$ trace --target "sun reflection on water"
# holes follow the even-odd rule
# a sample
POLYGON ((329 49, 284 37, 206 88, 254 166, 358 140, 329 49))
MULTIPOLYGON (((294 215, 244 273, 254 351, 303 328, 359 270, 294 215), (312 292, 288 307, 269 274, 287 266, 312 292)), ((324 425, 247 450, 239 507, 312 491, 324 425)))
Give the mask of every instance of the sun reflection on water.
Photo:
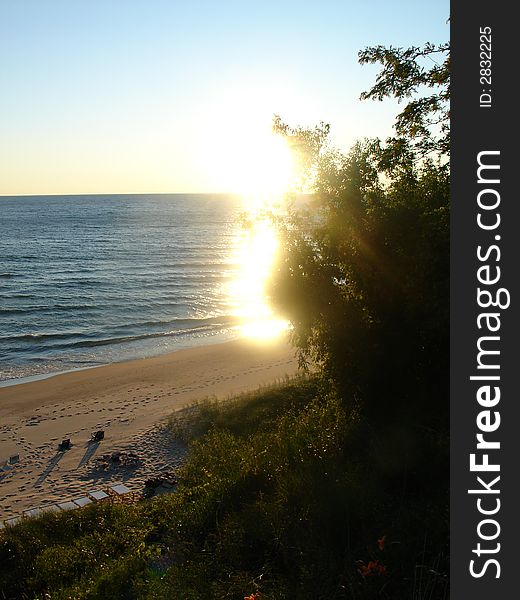
POLYGON ((279 244, 275 227, 269 213, 279 207, 276 196, 263 201, 244 195, 244 208, 247 224, 238 231, 239 240, 237 246, 236 261, 238 268, 238 275, 231 284, 229 291, 235 305, 235 313, 240 319, 239 330, 242 336, 259 341, 271 340, 287 330, 289 325, 288 321, 278 318, 270 305, 269 298, 266 288, 271 275, 279 244))
POLYGON ((237 226, 236 255, 232 258, 236 268, 236 274, 228 290, 233 312, 240 319, 238 328, 242 336, 261 341, 272 339, 288 329, 289 323, 274 313, 268 293, 268 285, 274 266, 279 246, 276 228, 272 218, 273 214, 280 215, 285 211, 287 195, 294 185, 298 162, 293 149, 284 137, 273 135, 273 131, 248 127, 237 132, 237 140, 230 139, 215 157, 215 165, 233 165, 235 188, 239 190, 242 200, 243 223, 237 226))

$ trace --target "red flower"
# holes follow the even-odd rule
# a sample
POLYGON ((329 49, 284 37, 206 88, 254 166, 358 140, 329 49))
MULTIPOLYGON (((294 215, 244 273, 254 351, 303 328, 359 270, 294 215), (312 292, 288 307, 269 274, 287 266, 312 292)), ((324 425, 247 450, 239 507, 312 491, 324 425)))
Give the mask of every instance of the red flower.
POLYGON ((382 538, 381 538, 377 540, 378 546, 380 551, 383 551, 385 547, 386 537, 386 535, 383 535, 382 538))
POLYGON ((377 560, 374 561, 370 561, 366 566, 362 561, 358 561, 359 569, 360 574, 365 577, 376 575, 387 575, 387 568, 377 560))

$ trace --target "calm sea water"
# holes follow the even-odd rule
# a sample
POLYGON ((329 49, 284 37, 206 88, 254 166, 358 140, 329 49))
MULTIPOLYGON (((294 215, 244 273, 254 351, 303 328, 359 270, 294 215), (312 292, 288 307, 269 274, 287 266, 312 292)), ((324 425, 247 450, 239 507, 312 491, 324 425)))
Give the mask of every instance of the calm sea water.
POLYGON ((225 339, 234 336, 236 299, 229 293, 230 284, 237 275, 237 246, 240 242, 238 218, 241 211, 240 198, 218 195, 109 195, 101 196, 0 197, 0 381, 38 375, 162 353, 179 348, 225 339))

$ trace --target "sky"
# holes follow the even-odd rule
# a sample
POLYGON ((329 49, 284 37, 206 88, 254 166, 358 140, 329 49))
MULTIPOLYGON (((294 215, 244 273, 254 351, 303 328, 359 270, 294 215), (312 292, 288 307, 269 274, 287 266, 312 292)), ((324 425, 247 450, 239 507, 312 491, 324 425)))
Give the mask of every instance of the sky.
POLYGON ((357 138, 389 136, 399 107, 394 101, 359 101, 359 95, 373 85, 378 67, 358 65, 357 52, 369 45, 409 46, 449 40, 449 1, 394 0, 249 1, 147 0, 0 0, 0 195, 41 194, 243 192, 250 181, 260 180, 276 158, 268 143, 273 113, 292 125, 312 126, 321 120, 331 124, 331 142, 345 152, 357 138))

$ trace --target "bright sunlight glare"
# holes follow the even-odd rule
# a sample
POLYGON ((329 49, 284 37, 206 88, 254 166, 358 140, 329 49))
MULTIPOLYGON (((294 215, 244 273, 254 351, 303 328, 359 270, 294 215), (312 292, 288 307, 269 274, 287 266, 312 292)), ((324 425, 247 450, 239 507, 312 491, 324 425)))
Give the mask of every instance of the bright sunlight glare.
POLYGON ((196 112, 197 119, 192 128, 191 146, 196 149, 202 177, 213 189, 256 199, 283 195, 289 188, 293 179, 295 166, 292 153, 284 138, 274 135, 272 131, 273 115, 279 111, 284 115, 284 108, 298 103, 294 93, 282 86, 247 82, 238 83, 234 86, 215 94, 210 100, 202 101, 196 112))
POLYGON ((281 87, 272 88, 244 85, 229 89, 221 96, 214 97, 211 102, 201 108, 197 136, 204 139, 204 163, 210 166, 208 177, 215 182, 215 187, 241 195, 246 224, 237 226, 237 250, 233 260, 237 267, 237 274, 229 287, 228 292, 235 314, 240 320, 239 330, 242 335, 257 340, 269 340, 287 329, 288 323, 275 315, 270 305, 266 290, 278 249, 277 235, 269 213, 283 211, 287 192, 292 188, 297 170, 297 163, 285 138, 274 134, 272 130, 273 114, 291 93, 281 87))
POLYGON ((241 335, 259 341, 266 341, 279 335, 288 328, 288 322, 277 318, 269 304, 269 299, 266 294, 265 288, 271 274, 279 243, 277 238, 275 229, 269 216, 259 214, 257 205, 251 203, 250 197, 244 199, 244 208, 248 219, 248 226, 241 228, 237 234, 239 238, 236 260, 239 266, 238 276, 232 283, 229 290, 230 295, 235 305, 235 314, 242 320, 239 329, 241 335))
POLYGON ((237 169, 235 185, 238 192, 245 196, 259 199, 266 198, 280 198, 290 187, 293 171, 293 166, 291 153, 284 139, 271 133, 264 137, 260 136, 255 140, 243 140, 238 143, 236 148, 229 149, 234 155, 234 161, 237 169))

